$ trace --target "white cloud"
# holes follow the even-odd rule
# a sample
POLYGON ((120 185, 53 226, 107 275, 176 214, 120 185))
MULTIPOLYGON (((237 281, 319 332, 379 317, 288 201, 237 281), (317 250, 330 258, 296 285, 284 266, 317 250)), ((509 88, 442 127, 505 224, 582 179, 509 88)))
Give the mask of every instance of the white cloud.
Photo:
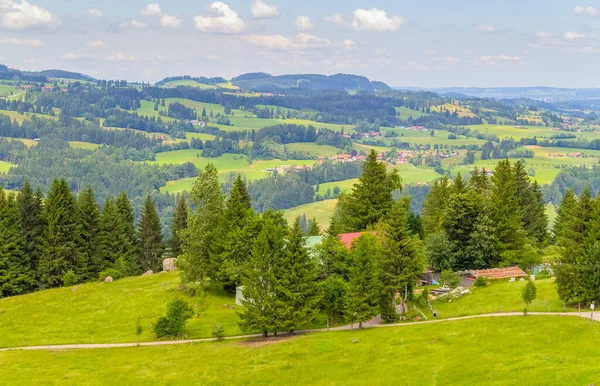
POLYGON ((245 27, 245 23, 241 18, 237 12, 232 9, 226 4, 222 2, 213 2, 206 5, 206 9, 210 16, 195 16, 194 20, 195 24, 195 28, 203 32, 224 33, 240 33, 245 27))
POLYGON ((104 48, 108 46, 101 40, 96 40, 98 41, 94 41, 86 43, 86 46, 96 48, 104 48))
POLYGON ((585 37, 585 35, 577 32, 572 31, 570 32, 566 32, 564 35, 565 40, 570 41, 576 40, 581 38, 585 37))
POLYGON ((435 60, 448 64, 452 64, 460 62, 460 59, 457 58, 452 56, 445 56, 447 57, 438 58, 435 60))
POLYGON ((255 19, 262 19, 275 18, 279 16, 278 8, 274 5, 267 5, 264 1, 260 0, 254 0, 251 8, 252 14, 255 19))
POLYGON ((135 20, 131 20, 133 21, 124 22, 118 25, 119 30, 125 30, 133 28, 139 29, 142 28, 147 28, 148 26, 146 23, 135 20))
POLYGON ((88 10, 87 14, 94 17, 102 17, 104 16, 104 12, 101 10, 97 8, 93 8, 89 10, 88 10))
POLYGON ((301 44, 312 45, 330 45, 331 43, 330 39, 316 37, 316 36, 304 33, 299 33, 296 37, 297 42, 301 44))
POLYGON ((538 31, 540 32, 536 32, 536 37, 540 38, 541 39, 545 39, 555 36, 551 33, 543 31, 538 31))
POLYGON ((425 65, 412 61, 403 66, 399 67, 400 70, 405 70, 424 71, 428 71, 429 67, 425 65))
POLYGON ((291 39, 286 37, 282 35, 249 35, 241 37, 243 40, 254 45, 271 49, 282 50, 286 50, 290 49, 294 47, 294 43, 291 39))
POLYGON ((78 54, 71 52, 65 52, 61 57, 62 59, 71 61, 80 60, 93 59, 93 56, 85 54, 78 54))
POLYGON ((148 17, 159 17, 163 15, 163 11, 158 3, 150 3, 146 5, 146 7, 139 12, 140 15, 148 17))
POLYGON ((129 56, 125 54, 122 52, 118 52, 114 55, 110 56, 106 56, 105 59, 111 61, 135 61, 137 57, 133 56, 129 56))
POLYGON ((477 26, 477 30, 481 32, 485 32, 490 33, 495 31, 495 27, 493 25, 487 24, 481 24, 477 26))
POLYGON ((311 20, 309 16, 298 16, 295 21, 296 28, 301 31, 310 30, 314 28, 315 27, 311 20))
POLYGON ((44 46, 44 42, 38 39, 23 40, 15 38, 1 38, 0 41, 0 45, 21 45, 32 48, 37 48, 42 47, 44 46))
POLYGON ((336 14, 323 19, 327 22, 343 25, 358 31, 374 31, 379 32, 396 31, 404 24, 408 21, 400 16, 388 16, 387 12, 376 8, 370 9, 356 9, 353 13, 354 19, 347 23, 340 14, 336 14))
POLYGON ((576 6, 573 11, 574 14, 579 15, 591 16, 595 17, 596 16, 600 16, 600 9, 590 6, 576 6))
POLYGON ((181 24, 184 21, 176 16, 164 14, 161 18, 160 21, 161 26, 165 27, 166 28, 178 28, 181 24))
POLYGON ((522 58, 518 56, 509 56, 502 54, 494 56, 484 55, 480 56, 476 59, 475 64, 482 65, 494 65, 504 63, 508 63, 512 62, 514 63, 522 61, 522 58))
POLYGON ((52 26, 58 24, 58 18, 47 10, 36 5, 30 3, 26 0, 21 0, 19 3, 12 0, 0 0, 0 5, 2 8, 2 12, 0 12, 0 27, 2 28, 14 30, 22 30, 34 28, 40 28, 52 26))
POLYGON ((343 44, 345 48, 350 49, 354 48, 356 45, 356 44, 353 40, 349 39, 344 39, 342 43, 343 44))

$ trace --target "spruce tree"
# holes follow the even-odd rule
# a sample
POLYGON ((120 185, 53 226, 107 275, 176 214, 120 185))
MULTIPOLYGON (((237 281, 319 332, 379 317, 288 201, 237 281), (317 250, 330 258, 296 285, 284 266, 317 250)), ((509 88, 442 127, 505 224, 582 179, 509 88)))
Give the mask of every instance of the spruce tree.
POLYGON ((162 257, 164 250, 163 236, 161 230, 161 225, 158 213, 149 193, 145 200, 138 226, 139 245, 141 253, 141 263, 142 271, 152 270, 157 273, 161 267, 162 257))
POLYGON ((262 228, 253 245, 252 252, 245 264, 241 281, 243 288, 242 293, 244 298, 242 302, 244 309, 239 314, 240 319, 239 323, 241 330, 249 332, 259 330, 265 338, 269 332, 275 332, 279 331, 278 317, 276 303, 276 289, 278 285, 275 267, 280 266, 285 253, 285 238, 286 232, 283 218, 277 212, 267 211, 262 216, 262 228))
POLYGON ((378 246, 376 238, 372 235, 364 235, 357 239, 354 243, 351 251, 353 263, 350 273, 348 300, 348 311, 351 318, 352 322, 357 321, 361 329, 362 324, 377 315, 378 301, 378 296, 380 292, 378 280, 378 269, 376 263, 376 259, 380 252, 380 247, 378 246))
POLYGON ((22 227, 19 210, 13 194, 6 196, 4 191, 0 189, 0 297, 12 296, 24 293, 31 289, 34 283, 29 256, 25 253, 26 239, 25 235, 22 231, 22 227))
POLYGON ((25 244, 24 249, 25 255, 29 257, 33 278, 38 279, 38 266, 42 251, 44 225, 42 216, 43 202, 43 198, 40 188, 34 193, 29 182, 25 181, 17 198, 17 205, 19 212, 19 216, 21 220, 22 232, 25 237, 25 244))
POLYGON ((187 229, 188 223, 188 207, 184 196, 182 194, 178 199, 171 224, 171 236, 167 243, 170 248, 172 257, 177 257, 181 255, 182 251, 182 232, 187 229))
POLYGON ((118 217, 118 229, 121 234, 120 239, 121 245, 118 257, 120 270, 123 274, 133 276, 141 273, 140 250, 139 251, 135 228, 133 208, 126 192, 124 190, 117 198, 115 202, 116 210, 118 217))
POLYGON ((301 228, 297 219, 286 237, 285 250, 279 264, 274 267, 274 274, 276 278, 275 296, 276 296, 275 306, 278 318, 278 326, 280 330, 292 332, 302 326, 312 321, 318 312, 318 286, 316 280, 316 267, 307 250, 301 228))
POLYGON ((43 287, 54 287, 60 285, 64 274, 71 269, 78 275, 85 271, 85 267, 82 267, 79 263, 77 247, 78 243, 78 234, 77 213, 75 200, 66 181, 55 179, 52 184, 44 205, 43 216, 45 226, 43 236, 43 251, 39 263, 40 282, 43 287))
POLYGON ((326 234, 320 243, 315 248, 315 253, 319 264, 318 268, 319 278, 323 280, 333 275, 338 275, 347 281, 349 279, 351 264, 351 257, 347 248, 341 241, 337 235, 333 234, 326 234))
POLYGON ((316 218, 313 218, 313 219, 309 221, 308 226, 308 232, 307 230, 308 236, 318 236, 321 234, 321 230, 317 222, 316 218))
MULTIPOLYGON (((107 198, 102 211, 99 224, 100 235, 99 236, 99 257, 97 270, 101 272, 109 268, 114 268, 119 270, 116 265, 119 258, 122 254, 122 249, 124 246, 124 235, 120 232, 121 226, 120 217, 114 200, 107 198)), ((125 275, 127 272, 120 272, 125 275)))
POLYGON ((81 260, 86 262, 87 271, 83 275, 82 279, 88 280, 97 278, 100 271, 101 262, 100 259, 100 211, 96 201, 95 195, 91 187, 88 187, 79 195, 77 203, 78 209, 78 222, 80 234, 79 241, 79 252, 81 260))
POLYGON ((380 269, 380 276, 382 296, 383 301, 379 303, 383 320, 391 321, 395 320, 395 296, 396 292, 400 293, 402 301, 401 303, 402 313, 408 311, 407 300, 412 296, 413 288, 421 277, 425 266, 425 260, 421 241, 411 233, 407 222, 408 202, 400 202, 395 204, 389 214, 386 222, 384 242, 378 265, 380 269))
POLYGON ((426 236, 428 236, 442 231, 443 223, 443 216, 451 191, 451 187, 449 179, 445 176, 434 182, 430 192, 423 204, 422 217, 426 236))
POLYGON ((194 184, 190 195, 190 199, 196 210, 188 219, 188 228, 184 233, 183 253, 177 262, 181 270, 181 278, 183 283, 189 285, 201 285, 208 279, 217 279, 217 273, 213 271, 214 266, 211 260, 211 252, 212 244, 220 237, 221 225, 224 207, 224 198, 218 178, 218 172, 212 163, 209 163, 194 184))

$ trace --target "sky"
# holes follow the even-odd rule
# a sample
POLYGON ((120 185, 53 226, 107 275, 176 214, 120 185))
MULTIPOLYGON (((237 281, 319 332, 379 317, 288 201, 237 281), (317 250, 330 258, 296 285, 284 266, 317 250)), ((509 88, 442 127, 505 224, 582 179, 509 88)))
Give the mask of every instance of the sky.
POLYGON ((517 86, 600 87, 600 0, 506 0, 498 1, 464 0, 443 1, 437 0, 361 0, 226 0, 213 2, 201 0, 173 0, 154 3, 132 0, 0 0, 0 63, 23 70, 61 69, 85 73, 98 78, 153 82, 168 76, 188 75, 230 78, 246 72, 267 72, 275 75, 295 73, 358 74, 399 87, 512 87, 517 86))

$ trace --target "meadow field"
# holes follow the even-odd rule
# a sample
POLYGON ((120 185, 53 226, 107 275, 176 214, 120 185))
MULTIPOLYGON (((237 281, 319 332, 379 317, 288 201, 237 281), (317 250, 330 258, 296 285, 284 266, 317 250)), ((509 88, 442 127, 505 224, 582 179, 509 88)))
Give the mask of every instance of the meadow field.
POLYGON ((4 161, 0 161, 0 173, 6 173, 11 169, 9 168, 13 167, 17 165, 4 161))
POLYGON ((103 385, 109 383, 128 384, 184 385, 191 384, 232 385, 265 384, 329 385, 333 384, 356 385, 374 384, 433 385, 464 385, 466 381, 476 384, 495 385, 531 384, 590 385, 600 383, 600 366, 597 360, 600 350, 597 340, 600 336, 600 324, 575 317, 543 316, 518 316, 514 317, 485 318, 426 324, 347 331, 335 331, 266 340, 211 342, 188 345, 69 351, 20 351, 0 352, 0 378, 7 384, 27 384, 33 379, 46 385, 78 384, 103 385))
POLYGON ((81 149, 88 150, 94 150, 100 147, 100 145, 88 142, 74 141, 70 141, 69 144, 71 148, 81 149))
POLYGON ((0 110, 0 115, 5 115, 10 117, 12 121, 16 120, 18 123, 22 123, 26 120, 30 120, 33 116, 34 117, 41 119, 57 119, 57 116, 53 117, 49 115, 39 114, 27 112, 23 113, 25 114, 20 114, 20 113, 16 111, 4 110, 0 110))
POLYGON ((431 115, 424 112, 418 110, 414 110, 407 107, 395 107, 397 115, 400 119, 406 120, 410 118, 415 119, 422 118, 420 117, 431 115))
POLYGON ((337 204, 337 199, 319 201, 307 204, 290 209, 284 211, 284 216, 290 225, 298 217, 304 214, 310 219, 315 218, 319 226, 324 230, 328 228, 331 217, 337 204))
POLYGON ((166 81, 165 86, 171 86, 175 87, 182 86, 186 86, 199 88, 204 90, 207 89, 217 89, 218 87, 214 85, 211 84, 201 83, 194 80, 188 79, 186 80, 180 80, 167 82, 166 81))

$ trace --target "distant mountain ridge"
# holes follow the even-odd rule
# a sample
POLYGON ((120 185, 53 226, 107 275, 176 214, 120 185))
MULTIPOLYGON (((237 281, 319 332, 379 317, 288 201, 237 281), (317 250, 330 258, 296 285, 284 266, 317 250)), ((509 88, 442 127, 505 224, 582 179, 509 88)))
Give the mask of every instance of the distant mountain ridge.
POLYGON ((40 82, 48 82, 49 78, 66 78, 75 80, 90 81, 95 81, 96 79, 88 75, 79 73, 55 69, 45 70, 37 72, 25 71, 9 68, 7 66, 0 64, 0 79, 29 81, 40 82))
POLYGON ((442 95, 452 97, 459 99, 466 96, 482 98, 507 99, 517 99, 524 98, 549 102, 559 102, 576 101, 595 100, 600 99, 600 88, 558 88, 552 87, 539 86, 535 87, 492 87, 488 88, 468 87, 427 88, 411 87, 398 87, 394 89, 411 90, 411 91, 424 90, 431 91, 442 95))
POLYGON ((369 92, 389 90, 392 88, 383 82, 371 81, 363 76, 347 74, 326 75, 314 74, 292 74, 275 76, 265 73, 246 73, 232 79, 232 83, 241 88, 264 92, 296 88, 299 89, 320 90, 353 91, 365 91, 369 92))

